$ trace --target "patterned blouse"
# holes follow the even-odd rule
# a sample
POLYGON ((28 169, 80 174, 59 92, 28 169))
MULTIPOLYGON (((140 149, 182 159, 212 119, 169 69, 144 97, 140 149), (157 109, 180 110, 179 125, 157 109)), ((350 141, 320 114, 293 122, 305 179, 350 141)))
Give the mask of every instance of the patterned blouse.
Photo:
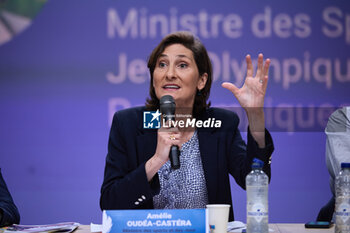
POLYGON ((195 131, 191 139, 183 144, 180 153, 180 168, 176 170, 171 169, 170 160, 165 163, 158 172, 160 184, 160 193, 153 197, 154 207, 156 209, 178 209, 201 208, 205 208, 208 203, 208 197, 206 183, 200 155, 197 131, 195 131))

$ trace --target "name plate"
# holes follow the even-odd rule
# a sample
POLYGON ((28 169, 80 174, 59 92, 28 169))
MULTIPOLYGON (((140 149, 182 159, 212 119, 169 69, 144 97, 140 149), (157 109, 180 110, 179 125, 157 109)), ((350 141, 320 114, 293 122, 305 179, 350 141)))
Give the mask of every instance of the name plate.
POLYGON ((209 232, 206 222, 206 209, 158 209, 156 210, 104 210, 102 224, 103 229, 102 233, 123 233, 127 232, 150 233, 198 233, 209 232))

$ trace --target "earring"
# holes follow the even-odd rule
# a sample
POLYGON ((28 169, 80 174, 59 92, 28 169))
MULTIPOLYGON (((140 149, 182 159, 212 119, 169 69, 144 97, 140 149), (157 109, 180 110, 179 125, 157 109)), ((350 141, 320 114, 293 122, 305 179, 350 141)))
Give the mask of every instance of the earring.
POLYGON ((197 90, 196 95, 197 96, 201 96, 202 95, 202 91, 201 90, 197 90))

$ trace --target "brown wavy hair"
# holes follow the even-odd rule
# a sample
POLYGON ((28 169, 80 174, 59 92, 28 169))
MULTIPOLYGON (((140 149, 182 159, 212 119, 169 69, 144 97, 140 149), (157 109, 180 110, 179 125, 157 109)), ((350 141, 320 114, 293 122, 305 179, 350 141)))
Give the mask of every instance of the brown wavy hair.
POLYGON ((170 34, 163 38, 156 48, 152 52, 148 60, 148 66, 150 73, 151 80, 150 81, 149 94, 149 98, 146 99, 146 105, 147 109, 152 110, 159 109, 159 100, 156 95, 155 90, 153 86, 153 73, 155 69, 157 61, 160 55, 164 52, 165 48, 173 44, 180 44, 192 51, 199 73, 201 76, 206 72, 208 76, 205 86, 201 91, 197 90, 197 93, 195 97, 193 109, 193 116, 196 117, 203 111, 210 106, 210 102, 206 103, 209 97, 212 81, 212 65, 206 49, 200 40, 191 33, 185 31, 181 31, 170 34))

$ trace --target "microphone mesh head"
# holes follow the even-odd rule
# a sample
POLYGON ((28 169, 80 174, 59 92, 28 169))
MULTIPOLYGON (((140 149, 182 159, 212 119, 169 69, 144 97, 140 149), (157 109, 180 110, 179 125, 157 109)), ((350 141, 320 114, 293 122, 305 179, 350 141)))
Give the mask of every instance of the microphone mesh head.
POLYGON ((171 95, 164 95, 166 96, 162 96, 160 100, 160 110, 164 117, 166 121, 169 120, 174 120, 175 109, 176 107, 174 99, 171 95))
POLYGON ((165 104, 175 104, 174 98, 170 95, 165 95, 161 97, 160 101, 160 105, 165 104))

